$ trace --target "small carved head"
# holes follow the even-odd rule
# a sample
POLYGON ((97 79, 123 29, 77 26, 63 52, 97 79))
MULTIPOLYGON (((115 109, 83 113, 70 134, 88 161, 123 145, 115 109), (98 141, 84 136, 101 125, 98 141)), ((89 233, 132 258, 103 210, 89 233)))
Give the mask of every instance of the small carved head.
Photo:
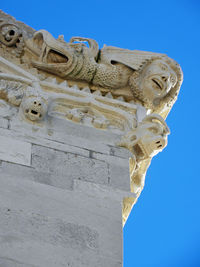
POLYGON ((170 132, 168 127, 162 117, 156 114, 152 114, 144 118, 140 125, 138 127, 136 131, 136 140, 134 148, 135 151, 141 158, 152 157, 159 153, 160 152, 166 147, 167 143, 167 136, 170 132))
POLYGON ((138 161, 145 159, 150 158, 154 156, 160 152, 166 147, 167 143, 167 136, 170 132, 164 120, 160 115, 156 114, 151 114, 153 115, 146 116, 136 129, 130 132, 125 136, 124 137, 121 144, 119 145, 128 148, 135 156, 138 161))
POLYGON ((35 121, 39 121, 43 120, 47 112, 47 105, 45 101, 42 97, 37 97, 31 96, 23 100, 22 105, 22 110, 25 116, 28 120, 35 121))
POLYGON ((0 42, 1 42, 7 46, 14 46, 18 41, 19 43, 19 38, 22 37, 22 33, 20 29, 15 25, 11 23, 1 22, 0 23, 0 42))

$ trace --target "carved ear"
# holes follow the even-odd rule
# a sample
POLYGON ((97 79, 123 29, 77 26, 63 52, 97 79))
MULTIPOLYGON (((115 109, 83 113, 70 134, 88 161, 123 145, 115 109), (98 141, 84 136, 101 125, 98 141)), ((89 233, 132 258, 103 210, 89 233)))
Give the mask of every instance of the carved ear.
POLYGON ((73 37, 70 39, 70 43, 72 43, 76 41, 79 42, 88 42, 90 51, 90 54, 96 59, 98 55, 99 51, 99 47, 97 42, 93 39, 81 37, 73 37))

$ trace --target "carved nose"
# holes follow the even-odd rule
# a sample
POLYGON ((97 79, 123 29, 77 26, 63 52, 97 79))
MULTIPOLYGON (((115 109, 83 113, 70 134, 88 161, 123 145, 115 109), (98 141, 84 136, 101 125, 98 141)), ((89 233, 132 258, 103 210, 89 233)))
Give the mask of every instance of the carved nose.
POLYGON ((157 140, 155 143, 155 145, 157 149, 161 149, 165 147, 166 145, 166 141, 163 139, 159 139, 161 140, 157 140))
POLYGON ((162 145, 161 141, 157 141, 156 143, 157 149, 159 149, 163 147, 163 143, 162 145))

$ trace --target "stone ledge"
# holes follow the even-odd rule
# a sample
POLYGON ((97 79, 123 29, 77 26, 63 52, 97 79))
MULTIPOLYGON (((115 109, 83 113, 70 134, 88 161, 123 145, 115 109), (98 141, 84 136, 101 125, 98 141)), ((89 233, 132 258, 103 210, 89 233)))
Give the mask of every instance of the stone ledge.
POLYGON ((69 145, 56 141, 45 139, 32 133, 28 134, 17 131, 5 129, 0 129, 0 136, 7 136, 13 139, 14 138, 17 140, 21 141, 23 140, 29 143, 36 144, 34 145, 39 145, 45 147, 54 149, 60 151, 72 153, 89 158, 90 154, 89 150, 83 149, 76 146, 70 145, 69 145))
POLYGON ((121 139, 121 135, 112 133, 105 130, 101 130, 93 128, 86 126, 80 125, 76 123, 58 118, 49 118, 49 119, 43 127, 28 123, 25 121, 21 121, 17 116, 12 118, 10 122, 10 129, 14 131, 22 134, 25 136, 32 136, 36 138, 40 138, 53 141, 80 148, 94 151, 110 155, 112 152, 110 146, 115 146, 121 139))

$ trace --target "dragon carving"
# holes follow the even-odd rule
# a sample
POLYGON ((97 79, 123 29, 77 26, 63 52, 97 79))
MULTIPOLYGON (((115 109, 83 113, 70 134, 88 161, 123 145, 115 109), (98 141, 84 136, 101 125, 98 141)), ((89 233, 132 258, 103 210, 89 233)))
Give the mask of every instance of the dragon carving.
POLYGON ((173 60, 163 54, 116 48, 117 47, 104 46, 100 51, 96 41, 88 38, 76 37, 71 38, 69 43, 65 42, 62 35, 57 40, 49 33, 43 29, 34 33, 33 37, 25 41, 26 50, 32 58, 30 63, 38 69, 58 76, 64 79, 68 79, 86 82, 91 85, 98 86, 101 90, 106 88, 115 93, 119 89, 122 96, 127 97, 124 93, 128 91, 131 96, 129 100, 133 99, 140 102, 144 106, 150 109, 154 112, 159 109, 162 110, 164 106, 173 104, 179 91, 182 80, 182 72, 180 66, 173 60), (88 48, 84 42, 88 42, 88 48))

